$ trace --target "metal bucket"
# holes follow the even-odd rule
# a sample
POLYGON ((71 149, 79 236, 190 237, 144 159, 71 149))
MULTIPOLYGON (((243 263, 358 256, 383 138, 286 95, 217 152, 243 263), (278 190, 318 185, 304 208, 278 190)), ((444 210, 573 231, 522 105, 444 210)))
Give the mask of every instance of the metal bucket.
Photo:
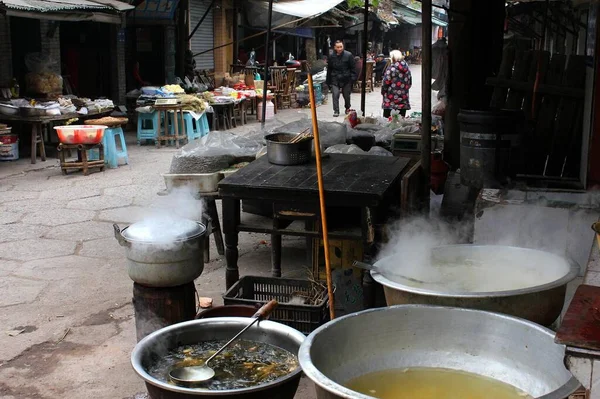
POLYGON ((280 165, 296 165, 308 163, 311 157, 312 140, 303 140, 297 143, 290 143, 288 142, 298 134, 284 133, 276 133, 265 136, 267 144, 267 156, 270 163, 280 165))
MULTIPOLYGON (((136 373, 145 380, 148 391, 153 399, 182 399, 203 397, 207 398, 258 399, 293 399, 297 390, 302 373, 300 366, 294 372, 269 383, 250 388, 216 391, 210 391, 181 387, 161 381, 151 376, 147 371, 156 360, 175 347, 188 344, 195 344, 202 341, 221 340, 228 340, 248 324, 248 318, 232 317, 221 317, 189 321, 166 327, 149 335, 137 344, 131 356, 131 362, 136 373)), ((267 343, 281 348, 296 354, 305 338, 303 334, 292 328, 279 323, 268 321, 262 321, 257 325, 245 332, 244 339, 267 343)))
MULTIPOLYGON (((464 371, 491 378, 509 384, 534 397, 546 399, 564 399, 577 390, 580 384, 564 366, 565 346, 554 343, 554 332, 525 320, 494 313, 475 310, 418 305, 403 305, 364 311, 333 320, 310 334, 300 348, 299 360, 304 372, 316 385, 318 399, 346 398, 351 399, 374 399, 373 397, 357 393, 343 386, 351 379, 373 372, 414 367, 442 368, 464 371)), ((397 397, 403 397, 400 392, 397 397)))
POLYGON ((514 177, 520 164, 520 153, 521 133, 524 116, 522 111, 511 111, 507 110, 495 111, 461 110, 457 118, 460 124, 460 167, 462 184, 477 188, 496 187, 507 182, 508 178, 514 177))

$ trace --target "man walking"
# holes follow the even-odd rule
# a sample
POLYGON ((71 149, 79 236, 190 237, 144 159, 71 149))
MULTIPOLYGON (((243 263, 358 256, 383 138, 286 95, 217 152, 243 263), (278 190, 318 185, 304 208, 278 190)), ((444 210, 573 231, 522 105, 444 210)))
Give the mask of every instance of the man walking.
POLYGON ((353 56, 349 51, 345 51, 343 42, 339 40, 335 42, 333 54, 329 56, 328 61, 326 83, 330 88, 332 92, 333 102, 334 117, 338 117, 340 113, 339 110, 339 103, 340 91, 342 92, 345 104, 346 114, 351 106, 350 99, 352 84, 357 78, 355 61, 353 56))

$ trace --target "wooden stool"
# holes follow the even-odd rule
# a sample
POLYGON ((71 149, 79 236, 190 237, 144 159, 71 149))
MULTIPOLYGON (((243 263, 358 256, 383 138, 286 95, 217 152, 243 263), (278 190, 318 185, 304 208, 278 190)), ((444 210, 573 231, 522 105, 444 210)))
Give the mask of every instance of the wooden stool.
POLYGON ((59 154, 61 170, 64 175, 68 174, 68 170, 82 170, 84 175, 87 176, 90 168, 98 167, 103 172, 105 164, 104 157, 104 147, 102 143, 96 144, 68 144, 60 143, 57 149, 59 154), (77 150, 77 161, 66 161, 66 152, 72 150, 72 149, 77 150), (88 160, 88 151, 96 148, 98 149, 99 155, 99 160, 88 160))
POLYGON ((157 147, 158 149, 164 141, 166 146, 171 141, 175 141, 176 148, 179 149, 180 145, 180 141, 187 140, 186 128, 185 127, 183 110, 181 105, 171 105, 159 106, 155 105, 154 108, 159 112, 159 123, 163 124, 162 129, 158 128, 157 147), (173 114, 173 134, 171 134, 169 127, 169 120, 170 122, 169 114, 172 110, 173 114))

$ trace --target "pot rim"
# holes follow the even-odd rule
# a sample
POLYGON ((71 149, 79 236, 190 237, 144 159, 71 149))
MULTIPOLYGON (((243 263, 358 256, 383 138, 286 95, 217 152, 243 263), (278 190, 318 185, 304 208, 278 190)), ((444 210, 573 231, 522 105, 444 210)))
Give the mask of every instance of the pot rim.
MULTIPOLYGON (((188 237, 184 237, 171 240, 169 243, 181 243, 196 239, 205 235, 207 230, 206 226, 202 223, 194 221, 199 227, 200 231, 195 234, 191 235, 188 237)), ((132 238, 124 234, 128 228, 134 224, 127 226, 120 230, 121 235, 127 242, 132 243, 144 244, 157 245, 162 245, 166 243, 159 241, 146 240, 136 239, 132 238)))
MULTIPOLYGON (((514 290, 506 290, 487 292, 445 292, 428 289, 414 287, 393 281, 389 279, 382 274, 374 270, 371 271, 371 275, 374 280, 388 288, 419 295, 432 296, 448 298, 476 298, 505 297, 530 294, 544 291, 563 286, 567 284, 579 275, 580 267, 573 259, 534 249, 511 246, 458 244, 459 245, 449 245, 439 246, 435 248, 444 248, 461 247, 498 249, 502 248, 512 250, 517 250, 531 252, 540 252, 554 256, 563 259, 569 266, 568 272, 560 278, 548 283, 514 290)), ((374 264, 376 266, 386 259, 394 257, 390 256, 381 259, 374 264)))
MULTIPOLYGON (((310 380, 323 389, 333 394, 346 399, 377 399, 371 396, 359 393, 343 386, 335 382, 321 372, 313 363, 310 355, 311 349, 317 335, 330 328, 336 323, 348 319, 361 316, 368 313, 389 311, 393 309, 422 309, 443 310, 478 313, 476 314, 491 316, 525 324, 554 339, 555 335, 553 331, 534 323, 524 319, 499 313, 472 309, 416 304, 407 304, 405 305, 396 305, 383 308, 369 309, 337 318, 320 327, 314 331, 305 339, 300 348, 298 355, 298 360, 303 371, 310 380)), ((558 389, 540 397, 537 399, 550 399, 567 397, 578 389, 582 385, 572 374, 570 379, 558 389)), ((565 345, 555 344, 565 348, 565 345)))
MULTIPOLYGON (((175 331, 183 327, 194 325, 209 324, 217 322, 225 324, 232 324, 243 328, 248 322, 248 318, 242 317, 219 317, 215 318, 198 319, 180 323, 165 327, 150 334, 137 343, 132 352, 131 357, 131 363, 134 370, 144 381, 157 387, 168 391, 198 396, 225 396, 256 392, 261 391, 278 386, 288 381, 302 372, 302 369, 300 365, 291 373, 281 377, 269 383, 247 388, 223 390, 203 390, 195 388, 188 388, 169 384, 153 377, 146 371, 142 365, 142 358, 144 354, 146 345, 158 337, 175 331)), ((252 328, 258 328, 262 325, 268 330, 272 331, 279 330, 285 335, 302 344, 306 336, 293 328, 280 323, 267 320, 261 320, 252 328)))

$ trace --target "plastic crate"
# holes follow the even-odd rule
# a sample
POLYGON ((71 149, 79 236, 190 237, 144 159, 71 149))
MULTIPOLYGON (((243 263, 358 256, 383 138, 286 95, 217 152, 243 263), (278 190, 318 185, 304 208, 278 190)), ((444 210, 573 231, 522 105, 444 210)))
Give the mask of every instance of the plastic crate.
POLYGON ((306 280, 251 276, 245 276, 235 283, 226 293, 223 297, 225 305, 251 305, 262 304, 274 299, 278 301, 279 305, 269 319, 292 327, 303 333, 308 334, 325 323, 329 320, 329 313, 327 291, 323 289, 323 299, 318 305, 299 305, 286 303, 299 291, 305 291, 311 288, 311 282, 306 280))

